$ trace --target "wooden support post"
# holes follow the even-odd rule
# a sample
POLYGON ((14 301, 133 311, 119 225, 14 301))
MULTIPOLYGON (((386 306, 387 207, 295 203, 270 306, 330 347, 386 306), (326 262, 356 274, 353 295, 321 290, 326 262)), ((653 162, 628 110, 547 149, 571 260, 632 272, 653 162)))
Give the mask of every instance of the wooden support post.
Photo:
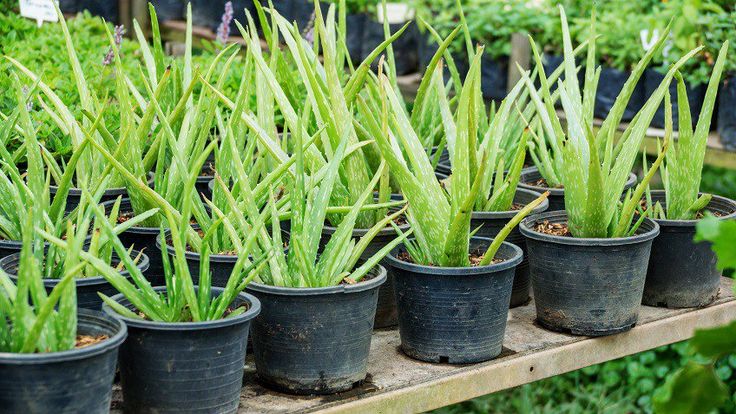
POLYGON ((516 64, 520 65, 525 70, 530 69, 531 55, 531 49, 527 35, 522 33, 513 33, 511 39, 511 51, 509 59, 509 63, 507 83, 507 91, 510 91, 521 78, 521 74, 516 64))
POLYGON ((126 0, 130 2, 131 16, 131 28, 132 26, 132 20, 135 19, 140 26, 142 31, 147 34, 150 32, 150 17, 148 9, 148 0, 126 0))

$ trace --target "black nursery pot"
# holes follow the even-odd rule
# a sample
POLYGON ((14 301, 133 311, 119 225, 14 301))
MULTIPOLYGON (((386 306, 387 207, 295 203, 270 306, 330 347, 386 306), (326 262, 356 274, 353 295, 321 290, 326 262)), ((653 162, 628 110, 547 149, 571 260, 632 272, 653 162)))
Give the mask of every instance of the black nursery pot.
POLYGON ((83 335, 106 335, 110 338, 86 347, 59 352, 19 354, 9 353, 0 353, 0 411, 8 413, 57 413, 62 414, 91 413, 109 413, 118 351, 127 335, 126 326, 121 321, 101 313, 82 309, 78 311, 78 320, 77 333, 83 335))
MULTIPOLYGON (((153 286, 159 286, 164 285, 163 268, 163 264, 161 255, 156 243, 160 230, 158 227, 133 227, 121 233, 118 237, 126 248, 134 247, 133 248, 144 253, 148 256, 149 264, 148 271, 143 273, 153 286)), ((120 209, 120 214, 129 213, 133 212, 130 199, 125 198, 121 200, 120 209)), ((110 201, 103 204, 107 212, 113 206, 114 201, 110 201)))
POLYGON ((221 21, 221 17, 224 11, 224 1, 200 0, 190 0, 192 11, 192 24, 195 26, 200 26, 210 28, 216 28, 221 21))
POLYGON ((185 14, 185 1, 181 0, 153 0, 150 2, 154 5, 157 17, 159 21, 180 20, 184 18, 185 14))
MULTIPOLYGON (((601 71, 598 87, 596 92, 594 110, 595 117, 604 119, 608 116, 614 105, 616 100, 629 77, 631 73, 627 71, 622 71, 614 68, 604 67, 601 71)), ((632 95, 625 109, 622 117, 622 121, 627 122, 633 119, 645 103, 644 82, 640 79, 636 86, 632 95)))
POLYGON ((535 225, 547 221, 554 223, 567 223, 566 211, 550 211, 526 218, 519 226, 522 234, 526 237, 533 291, 538 323, 548 329, 577 335, 600 336, 613 334, 629 330, 637 323, 652 241, 660 233, 658 224, 646 218, 635 236, 620 238, 580 238, 556 236, 541 233, 534 230, 535 225))
MULTIPOLYGON (((374 326, 376 329, 396 326, 398 322, 398 316, 394 288, 394 280, 393 273, 388 269, 385 257, 380 263, 387 268, 387 275, 386 282, 380 287, 374 326)), ((383 228, 373 239, 361 256, 362 261, 368 259, 396 238, 397 234, 393 228, 383 228)), ((327 244, 337 228, 325 225, 322 232, 322 237, 320 241, 320 251, 327 244)), ((352 238, 357 240, 364 236, 368 231, 368 229, 355 229, 352 234, 352 238)), ((407 224, 400 226, 400 229, 405 232, 411 227, 407 224)), ((391 199, 400 200, 404 198, 399 194, 394 194, 391 199)))
MULTIPOLYGON (((366 55, 363 54, 363 38, 366 22, 368 22, 370 18, 367 14, 364 13, 346 14, 346 44, 351 61, 355 64, 359 64, 366 55)), ((370 51, 365 52, 370 54, 370 51)))
MULTIPOLYGON (((220 287, 224 288, 228 281, 238 259, 236 254, 229 255, 219 254, 211 254, 209 258, 211 275, 211 282, 212 286, 220 287)), ((187 251, 185 257, 188 266, 194 283, 198 283, 200 271, 201 255, 195 252, 187 251)), ((166 246, 165 250, 171 260, 176 256, 174 247, 163 241, 159 235, 156 240, 156 247, 159 252, 164 251, 163 246, 166 246)), ((168 239, 169 235, 168 231, 164 234, 168 239)))
POLYGON ((263 311, 253 322, 252 340, 258 379, 266 385, 283 392, 295 394, 325 394, 349 390, 366 378, 368 357, 379 288, 386 280, 386 270, 378 264, 360 283, 321 288, 291 288, 271 286, 254 283, 248 284, 247 291, 261 300, 263 311))
MULTIPOLYGON (((533 184, 542 177, 536 166, 523 169, 521 175, 518 187, 521 188, 534 191, 541 193, 547 191, 551 192, 548 197, 549 204, 548 211, 552 211, 565 210, 564 193, 564 188, 550 188, 540 186, 533 184)), ((629 189, 636 185, 638 178, 634 173, 630 173, 624 188, 624 193, 629 189)))
MULTIPOLYGON (((418 65, 418 48, 416 24, 412 22, 402 35, 391 44, 395 58, 396 74, 400 76, 416 72, 418 65)), ((383 24, 371 18, 365 20, 362 41, 362 59, 367 58, 371 52, 385 40, 383 24)), ((403 27, 405 23, 397 23, 393 24, 389 24, 390 32, 395 33, 403 27)), ((376 67, 380 59, 376 59, 372 64, 376 67)))
MULTIPOLYGON (((685 84, 692 118, 693 126, 695 126, 701 111, 707 87, 705 84, 692 84, 686 81, 685 84)), ((645 99, 651 96, 663 80, 665 75, 653 69, 647 69, 644 75, 645 95, 645 99)), ((670 84, 669 89, 671 99, 673 118, 673 128, 675 131, 679 130, 679 119, 676 115, 679 107, 678 102, 677 83, 674 79, 670 84)), ((652 126, 659 128, 665 128, 665 118, 664 103, 662 103, 656 112, 652 121, 652 126)))
MULTIPOLYGON (((248 310, 240 315, 213 321, 199 322, 168 323, 126 318, 116 313, 106 305, 102 306, 105 312, 123 320, 128 326, 129 338, 121 348, 119 357, 124 409, 126 413, 153 413, 166 412, 187 413, 202 412, 235 413, 238 408, 242 383, 247 340, 251 320, 260 313, 260 302, 252 295, 241 293, 230 307, 248 306, 248 310)), ((130 309, 135 308, 120 294, 111 299, 130 309)), ((212 288, 213 296, 221 295, 224 289, 212 288)), ((156 291, 165 292, 165 287, 157 287, 156 291)))
MULTIPOLYGON (((515 272, 510 303, 510 307, 520 306, 528 303, 529 299, 530 284, 529 267, 526 246, 526 239, 520 232, 517 225, 507 236, 506 241, 520 247, 524 255, 523 259, 517 266, 515 272)), ((471 229, 479 228, 475 236, 493 239, 500 231, 519 211, 510 210, 512 211, 494 212, 473 212, 471 220, 471 229)), ((541 194, 537 192, 520 188, 517 188, 514 199, 514 203, 522 205, 526 205, 538 198, 541 194)), ((533 210, 531 214, 537 214, 546 211, 549 205, 547 200, 533 210)))
POLYGON ((119 1, 81 0, 76 0, 77 9, 78 11, 87 10, 93 15, 103 17, 108 22, 117 22, 119 17, 119 1))
POLYGON ((736 111, 733 110, 736 108, 736 74, 731 73, 729 77, 722 82, 719 94, 718 93, 719 101, 717 127, 721 142, 727 150, 732 151, 736 150, 736 111))
POLYGON ((76 13, 78 10, 78 1, 76 0, 59 0, 59 6, 60 10, 64 13, 76 13))
POLYGON ((481 89, 484 97, 489 99, 500 100, 504 99, 507 94, 508 70, 508 58, 503 58, 495 59, 490 57, 486 54, 482 57, 481 74, 481 89))
MULTIPOLYGON (((718 296, 722 273, 717 269, 717 257, 711 249, 711 242, 694 242, 697 220, 656 220, 660 228, 660 234, 653 243, 642 303, 646 305, 674 308, 695 307, 705 306, 713 302, 718 296)), ((706 210, 719 215, 721 220, 736 219, 736 201, 714 195, 706 210)), ((652 195, 652 202, 659 202, 666 208, 666 199, 664 190, 653 190, 652 195)))
MULTIPOLYGON (((67 197, 65 208, 65 213, 70 213, 80 204, 82 195, 82 190, 78 188, 70 188, 67 197)), ((119 196, 128 197, 127 191, 125 187, 118 187, 116 188, 112 188, 105 190, 100 200, 101 203, 111 201, 115 201, 119 196)), ((55 197, 58 190, 58 186, 51 185, 49 189, 50 193, 50 197, 52 201, 55 197)))
MULTIPOLYGON (((98 292, 104 294, 109 297, 119 293, 103 276, 92 277, 81 278, 75 279, 77 298, 77 307, 80 309, 88 309, 98 311, 102 308, 102 299, 99 297, 98 292)), ((7 273, 14 282, 17 282, 17 271, 20 260, 20 253, 16 253, 0 260, 0 269, 7 273)), ((142 272, 146 272, 149 266, 149 260, 146 254, 141 253, 137 266, 142 272)), ((48 293, 60 282, 60 279, 43 279, 43 283, 45 288, 48 293)), ((119 273, 125 277, 131 276, 127 270, 123 270, 119 273)), ((113 254, 112 263, 119 263, 117 255, 113 254)), ((134 259, 139 253, 138 251, 133 250, 130 254, 134 259)))
MULTIPOLYGON (((450 158, 449 151, 445 148, 439 158, 435 171, 442 174, 449 176, 451 174, 452 170, 450 158)), ((434 152, 430 157, 434 157, 434 152)))
MULTIPOLYGON (((452 363, 456 364, 480 362, 492 359, 501 353, 515 269, 522 259, 522 252, 520 248, 505 241, 495 256, 505 261, 486 266, 459 268, 447 268, 418 265, 400 260, 396 257, 406 250, 403 244, 386 257, 395 276, 395 287, 399 316, 399 327, 402 351, 409 356, 423 361, 452 363)), ((470 250, 482 254, 491 243, 490 239, 475 237, 471 239, 470 250)))

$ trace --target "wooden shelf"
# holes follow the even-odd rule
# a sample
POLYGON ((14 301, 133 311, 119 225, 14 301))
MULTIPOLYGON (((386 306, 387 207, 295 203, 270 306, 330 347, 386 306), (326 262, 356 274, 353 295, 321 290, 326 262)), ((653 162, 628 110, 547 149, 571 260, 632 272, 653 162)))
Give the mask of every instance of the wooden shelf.
MULTIPOLYGON (((239 413, 254 413, 320 412, 325 413, 395 413, 422 412, 535 381, 690 338, 695 330, 722 325, 736 319, 736 301, 732 294, 732 279, 722 278, 720 298, 709 307, 698 309, 670 309, 642 307, 638 325, 628 332, 612 336, 595 338, 574 336, 548 331, 534 324, 535 310, 533 303, 511 310, 504 343, 505 349, 501 356, 489 362, 463 366, 423 363, 406 357, 399 349, 400 342, 398 329, 379 330, 374 333, 368 367, 369 377, 364 385, 349 392, 327 396, 292 396, 271 391, 257 384, 252 358, 247 361, 239 413)), ((113 396, 114 407, 120 407, 121 394, 118 385, 113 396)))

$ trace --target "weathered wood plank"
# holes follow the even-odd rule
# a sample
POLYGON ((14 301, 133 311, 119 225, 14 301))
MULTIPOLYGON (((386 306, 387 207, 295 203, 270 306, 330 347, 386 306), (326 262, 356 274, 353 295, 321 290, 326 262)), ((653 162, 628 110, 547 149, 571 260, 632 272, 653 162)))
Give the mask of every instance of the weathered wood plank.
MULTIPOLYGON (((723 278, 720 298, 711 306, 701 309, 670 309, 641 307, 639 324, 629 332, 602 338, 579 337, 548 331, 534 324, 535 312, 533 303, 511 310, 504 343, 505 349, 499 358, 485 363, 461 366, 425 363, 413 360, 403 355, 399 348, 400 341, 397 329, 379 330, 373 336, 366 383, 352 391, 331 396, 292 396, 271 391, 259 385, 255 378, 255 369, 251 360, 247 361, 239 413, 276 413, 299 412, 348 413, 409 413, 429 410, 535 381, 592 365, 690 338, 696 329, 718 326, 736 319, 736 302, 732 293, 732 280, 723 278)), ((114 397, 115 413, 120 405, 121 393, 117 387, 114 397)))

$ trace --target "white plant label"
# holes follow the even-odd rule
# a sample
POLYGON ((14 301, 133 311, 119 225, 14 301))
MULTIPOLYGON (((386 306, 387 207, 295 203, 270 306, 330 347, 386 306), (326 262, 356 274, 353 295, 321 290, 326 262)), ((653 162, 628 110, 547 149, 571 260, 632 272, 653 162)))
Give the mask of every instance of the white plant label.
POLYGON ((20 0, 20 12, 21 16, 35 20, 40 28, 44 21, 57 22, 58 20, 58 16, 54 4, 55 2, 58 6, 58 0, 20 0))
MULTIPOLYGON (((386 3, 386 18, 389 24, 399 24, 407 21, 413 19, 414 15, 414 10, 405 3, 386 3)), ((377 19, 380 24, 384 22, 383 8, 380 3, 377 7, 377 19)))

